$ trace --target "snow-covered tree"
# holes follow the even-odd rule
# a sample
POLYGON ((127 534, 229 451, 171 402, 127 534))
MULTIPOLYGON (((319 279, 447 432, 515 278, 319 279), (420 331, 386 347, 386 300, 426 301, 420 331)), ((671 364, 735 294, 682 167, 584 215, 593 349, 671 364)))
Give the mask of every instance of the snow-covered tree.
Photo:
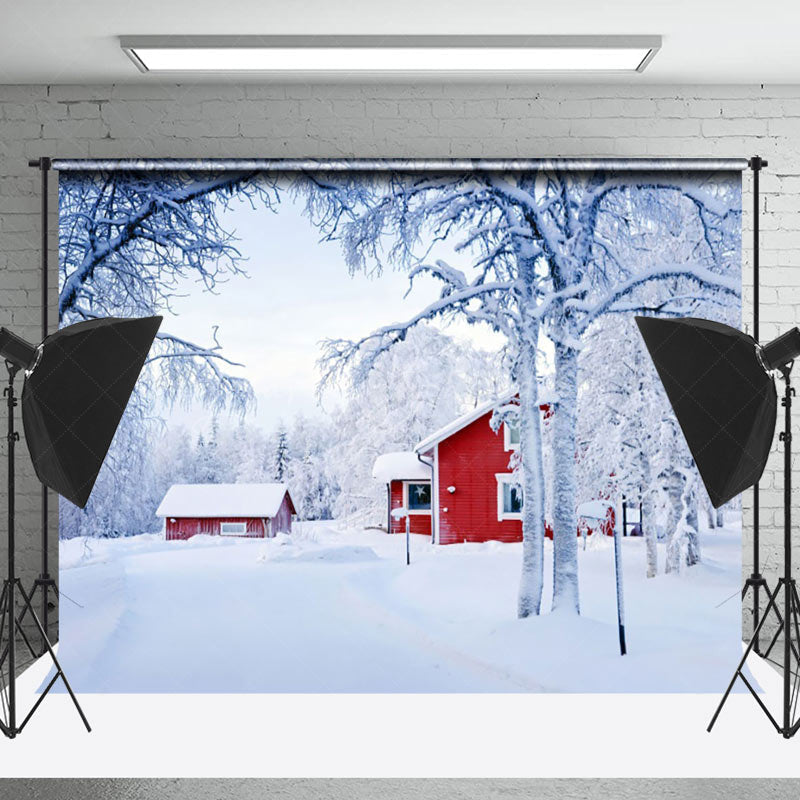
POLYGON ((299 518, 308 520, 329 519, 333 518, 333 510, 339 491, 335 478, 332 474, 331 463, 336 457, 336 435, 329 419, 312 420, 301 414, 296 416, 288 433, 289 456, 287 481, 299 518))
POLYGON ((523 566, 518 609, 520 617, 538 613, 541 605, 545 489, 542 462, 538 360, 542 334, 550 339, 554 348, 555 390, 553 490, 554 512, 554 607, 579 612, 576 531, 575 437, 579 383, 578 358, 584 334, 603 315, 648 310, 670 311, 685 298, 708 292, 738 294, 739 279, 725 270, 737 264, 739 216, 737 192, 733 184, 697 180, 687 176, 661 177, 602 172, 570 173, 546 169, 536 173, 496 173, 303 176, 296 187, 307 193, 309 217, 332 239, 340 240, 350 271, 379 272, 387 266, 407 270, 411 284, 424 275, 441 282, 441 295, 407 320, 381 327, 356 341, 330 340, 324 357, 330 380, 349 367, 363 380, 382 355, 404 340, 412 328, 427 320, 460 316, 472 324, 485 324, 506 337, 508 374, 518 389, 523 485, 523 566), (651 247, 662 229, 673 233, 674 247, 666 259, 664 246, 651 247), (460 264, 442 258, 440 243, 448 244, 460 264), (666 282, 681 289, 675 296, 663 289, 666 282))
POLYGON ((668 491, 671 502, 668 526, 670 532, 667 543, 665 570, 667 573, 680 572, 684 565, 693 566, 700 561, 698 509, 697 497, 699 489, 699 478, 689 459, 684 459, 682 463, 678 461, 668 474, 668 491))
POLYGON ((237 428, 235 439, 236 445, 236 456, 235 461, 232 465, 232 482, 243 483, 265 483, 273 480, 273 473, 271 460, 270 443, 263 430, 253 425, 245 424, 243 420, 237 428))
POLYGON ((641 526, 646 545, 647 577, 654 577, 658 571, 657 540, 665 535, 657 508, 666 501, 681 504, 680 498, 666 498, 664 482, 660 477, 672 466, 674 457, 686 459, 688 452, 656 373, 631 317, 607 317, 597 322, 585 340, 579 359, 580 370, 584 377, 579 394, 577 476, 580 501, 602 497, 618 500, 623 497, 641 504, 642 512, 641 526))
POLYGON ((454 339, 427 325, 410 330, 403 343, 378 355, 370 371, 359 379, 349 376, 345 384, 347 401, 331 413, 336 437, 328 452, 328 462, 339 491, 335 506, 336 516, 363 515, 375 524, 383 522, 385 511, 385 488, 372 478, 372 467, 376 458, 386 452, 411 451, 418 442, 475 404, 492 398, 502 383, 496 362, 479 353, 470 345, 454 339), (487 368, 483 395, 476 384, 470 384, 469 367, 475 360, 483 360, 487 368))
POLYGON ((72 538, 78 536, 91 536, 105 538, 113 538, 155 530, 159 527, 152 514, 161 498, 158 494, 161 487, 152 466, 152 452, 147 448, 141 446, 141 427, 124 418, 115 435, 114 446, 107 457, 101 476, 97 482, 85 508, 81 509, 66 501, 59 503, 60 515, 59 534, 61 538, 72 538))
MULTIPOLYGON (((62 325, 96 317, 170 314, 173 300, 188 282, 198 282, 204 291, 214 292, 230 276, 243 273, 241 256, 223 222, 224 211, 235 197, 272 207, 277 200, 273 181, 243 173, 201 174, 114 172, 63 175, 59 183, 59 316, 62 325)), ((191 342, 171 333, 166 319, 157 338, 112 448, 95 486, 96 504, 108 496, 106 522, 113 530, 130 530, 128 511, 112 501, 121 476, 134 457, 122 447, 127 435, 134 451, 142 440, 157 438, 157 411, 176 402, 198 401, 213 412, 228 408, 241 413, 251 406, 254 397, 249 383, 226 369, 236 363, 223 353, 216 326, 211 328, 208 343, 191 342), (117 463, 117 478, 111 473, 117 463)), ((78 515, 63 502, 67 530, 72 531, 77 518, 85 522, 89 515, 78 515)), ((130 479, 139 480, 133 471, 130 479)))
MULTIPOLYGON (((171 312, 173 300, 186 281, 198 282, 205 291, 216 291, 229 276, 243 273, 242 258, 222 220, 225 211, 234 198, 263 202, 268 209, 276 203, 275 183, 248 173, 197 174, 134 172, 126 173, 88 173, 63 178, 59 183, 59 312, 61 325, 99 316, 139 316, 171 312)), ((206 406, 218 409, 229 404, 241 410, 250 406, 252 393, 248 383, 223 371, 230 362, 223 354, 213 328, 211 345, 196 344, 170 334, 168 320, 157 336, 146 377, 158 383, 161 400, 200 399, 206 406)))
POLYGON ((281 421, 273 435, 271 444, 272 452, 272 475, 274 480, 280 482, 284 482, 289 472, 289 461, 290 457, 287 432, 285 427, 281 421))

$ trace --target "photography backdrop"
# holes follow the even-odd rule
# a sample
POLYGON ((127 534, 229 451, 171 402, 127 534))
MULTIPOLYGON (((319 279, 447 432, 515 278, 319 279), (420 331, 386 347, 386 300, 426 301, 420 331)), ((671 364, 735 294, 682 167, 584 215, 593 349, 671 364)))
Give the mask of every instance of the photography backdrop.
MULTIPOLYGON (((709 513, 704 492, 631 323, 634 313, 703 316, 740 326, 742 161, 400 162, 57 162, 60 173, 59 313, 61 325, 92 316, 175 313, 172 331, 169 320, 86 513, 61 503, 61 586, 80 572, 81 609, 61 608, 66 657, 73 680, 84 691, 366 691, 687 690, 717 689, 720 678, 699 669, 706 646, 728 670, 740 636, 735 599, 715 618, 713 609, 739 588, 740 518, 735 506, 719 521, 709 513), (241 600, 223 587, 211 608, 199 602, 226 571, 232 579, 264 581, 253 569, 289 570, 296 642, 315 641, 316 608, 306 598, 317 577, 295 568, 315 558, 325 566, 362 563, 353 584, 371 606, 380 598, 404 637, 420 612, 440 611, 442 628, 417 631, 489 670, 521 670, 515 682, 484 681, 450 663, 447 680, 431 682, 427 649, 378 647, 386 659, 410 658, 411 679, 357 673, 352 684, 315 669, 287 682, 287 663, 258 679, 223 662, 186 683, 181 661, 192 650, 192 628, 216 612, 226 618, 241 600), (392 560, 390 537, 362 540, 365 525, 385 518, 378 486, 369 485, 371 461, 382 450, 407 450, 461 413, 510 392, 520 395, 506 422, 521 429, 521 464, 508 460, 525 497, 541 499, 522 506, 525 542, 456 557, 459 547, 418 585, 382 565, 392 560), (170 483, 261 483, 286 481, 303 519, 288 554, 263 541, 251 552, 217 539, 208 549, 161 542, 154 510, 170 483), (600 498, 618 506, 623 494, 642 503, 644 540, 631 541, 626 562, 632 656, 623 663, 608 650, 614 584, 603 542, 579 549, 575 508, 600 498), (666 623, 686 631, 692 617, 702 624, 675 647, 699 666, 678 684, 657 666, 666 623), (569 662, 574 623, 594 644, 562 686, 563 664, 552 659, 525 670, 538 640, 569 662), (304 228, 320 249, 311 272, 286 276, 266 255, 273 250, 288 259, 304 228), (182 648, 157 621, 182 586, 189 592, 182 648), (675 601, 668 618, 650 613, 687 594, 686 587, 698 587, 706 617, 675 601), (484 583, 488 594, 473 607, 456 592, 467 573, 484 583), (143 646, 165 655, 121 671, 112 667, 143 646), (334 311, 355 292, 357 312, 338 319, 334 311), (547 619, 551 605, 574 615, 559 626, 547 619), (504 637, 493 642, 475 625, 503 626, 504 637), (302 337, 310 328, 323 346, 313 353, 302 337), (69 653, 72 620, 83 647, 69 653), (522 629, 519 611, 542 618, 522 629), (697 652, 687 640, 712 634, 697 652), (553 545, 542 542, 545 524, 553 527, 553 545), (110 589, 114 610, 97 608, 110 589), (325 288, 322 298, 307 302, 313 286, 325 288), (521 593, 507 592, 511 574, 521 593), (392 416, 388 431, 375 422, 392 416), (271 239, 257 238, 269 223, 271 239), (300 408, 303 425, 288 413, 300 408)), ((265 597, 252 600, 250 623, 264 621, 265 597)))

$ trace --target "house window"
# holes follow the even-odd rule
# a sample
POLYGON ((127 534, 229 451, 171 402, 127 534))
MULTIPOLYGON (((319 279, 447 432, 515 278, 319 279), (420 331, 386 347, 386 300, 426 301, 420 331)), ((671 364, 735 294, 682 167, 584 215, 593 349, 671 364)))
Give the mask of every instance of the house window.
POLYGON ((410 512, 429 513, 431 509, 431 483, 409 483, 406 483, 406 506, 410 512))
POLYGON ((245 535, 247 532, 247 522, 222 522, 220 525, 220 535, 245 535))
POLYGON ((498 521, 509 519, 521 519, 523 502, 523 495, 522 488, 517 481, 516 476, 510 473, 501 473, 496 475, 498 486, 498 521))
POLYGON ((520 432, 518 424, 515 423, 505 422, 503 426, 504 430, 504 448, 506 451, 511 450, 517 450, 520 445, 520 432))

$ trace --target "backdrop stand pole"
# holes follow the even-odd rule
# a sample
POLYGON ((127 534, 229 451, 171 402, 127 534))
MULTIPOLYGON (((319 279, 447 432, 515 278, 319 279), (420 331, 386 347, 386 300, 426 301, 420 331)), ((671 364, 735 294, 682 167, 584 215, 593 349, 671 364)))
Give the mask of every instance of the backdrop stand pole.
MULTIPOLYGON (((753 629, 755 633, 753 644, 753 651, 762 656, 759 639, 760 625, 760 591, 762 587, 769 594, 767 583, 760 571, 760 520, 759 483, 755 482, 753 489, 753 565, 751 574, 744 583, 741 596, 744 603, 748 589, 753 590, 753 629)), ((768 162, 757 155, 749 159, 748 165, 753 174, 753 338, 760 342, 759 331, 760 277, 759 273, 760 265, 759 249, 760 245, 760 226, 759 222, 760 206, 760 172, 762 168, 768 166, 768 162)))
MULTIPOLYGON (((40 273, 41 293, 41 341, 49 335, 49 172, 51 168, 51 158, 43 157, 29 162, 29 166, 40 170, 41 180, 41 269, 40 273)), ((41 493, 41 565, 40 573, 31 590, 31 599, 35 598, 37 591, 41 592, 40 618, 45 635, 49 639, 50 627, 51 593, 53 600, 52 608, 55 608, 58 597, 58 589, 55 579, 49 574, 49 495, 47 487, 42 484, 41 493)), ((41 642, 41 656, 47 651, 45 638, 41 642)))
POLYGON ((785 410, 785 424, 782 438, 784 443, 784 574, 783 578, 784 602, 783 633, 784 638, 783 667, 783 738, 792 738, 796 730, 792 720, 794 695, 797 689, 797 680, 800 675, 800 670, 794 676, 795 682, 792 688, 792 627, 798 628, 797 610, 795 606, 796 588, 792 573, 791 510, 791 454, 792 450, 791 415, 792 398, 794 393, 790 381, 790 375, 793 364, 789 364, 781 370, 785 383, 785 392, 782 404, 785 410))
POLYGON ((3 599, 6 605, 3 609, 3 624, 7 627, 8 643, 0 660, 0 666, 7 656, 9 667, 9 674, 4 689, 4 705, 8 708, 6 723, 2 730, 10 739, 16 736, 16 595, 15 552, 15 444, 19 436, 14 427, 14 409, 17 403, 14 393, 14 381, 19 368, 6 361, 8 372, 8 385, 4 391, 7 403, 7 489, 8 493, 7 502, 8 519, 7 524, 8 574, 3 591, 3 599))

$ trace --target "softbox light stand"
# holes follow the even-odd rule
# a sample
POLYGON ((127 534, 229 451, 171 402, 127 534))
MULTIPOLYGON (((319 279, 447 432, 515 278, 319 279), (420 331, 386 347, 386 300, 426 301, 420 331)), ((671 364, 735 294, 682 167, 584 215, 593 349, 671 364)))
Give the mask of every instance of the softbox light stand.
POLYGON ((734 327, 710 320, 692 318, 664 319, 637 316, 636 321, 713 506, 717 508, 758 482, 766 465, 773 442, 778 413, 775 377, 778 373, 784 381, 784 429, 779 438, 784 445, 784 571, 773 591, 767 590, 767 605, 707 729, 711 731, 737 680, 741 679, 779 734, 790 739, 800 728, 797 714, 800 695, 800 600, 792 573, 791 510, 791 409, 794 392, 790 379, 794 360, 800 356, 800 328, 794 327, 764 345, 734 327), (780 715, 773 715, 743 672, 746 660, 756 648, 767 621, 774 618, 778 626, 762 656, 769 657, 782 637, 783 690, 780 715))
POLYGON ((707 729, 711 731, 737 680, 742 680, 778 733, 787 739, 793 737, 800 728, 800 720, 797 713, 800 694, 800 601, 795 580, 792 575, 791 511, 791 409, 794 392, 790 379, 793 362, 779 368, 785 384, 784 396, 782 402, 784 409, 784 429, 779 438, 784 444, 784 573, 773 592, 767 591, 768 603, 707 729), (783 677, 781 718, 779 723, 743 673, 745 662, 752 651, 758 652, 757 648, 761 631, 772 614, 779 625, 762 656, 768 659, 782 634, 782 661, 783 677), (780 608, 782 598, 783 614, 780 608))
POLYGON ((20 733, 43 699, 59 679, 63 681, 85 725, 91 730, 55 655, 47 631, 34 610, 31 595, 25 592, 15 572, 14 505, 14 452, 18 436, 14 428, 14 410, 17 404, 13 381, 22 369, 25 376, 21 398, 22 419, 30 460, 40 482, 80 508, 85 508, 161 323, 161 316, 138 318, 94 318, 63 327, 36 345, 0 326, 0 355, 5 359, 8 371, 7 385, 9 482, 8 521, 9 572, 0 600, 0 643, 3 631, 9 643, 0 652, 0 678, 5 677, 4 666, 7 662, 9 674, 2 692, 2 709, 6 717, 0 730, 11 739, 20 733), (20 727, 16 723, 16 637, 20 637, 33 659, 42 654, 33 648, 23 624, 29 614, 55 667, 55 673, 20 727), (18 593, 22 610, 18 616, 18 593))
POLYGON ((5 390, 8 420, 7 441, 8 476, 8 527, 7 531, 8 571, 0 597, 0 680, 3 684, 0 697, 4 721, 0 721, 0 731, 9 738, 15 738, 24 728, 51 689, 61 679, 87 730, 91 728, 60 664, 45 630, 32 605, 32 598, 25 590, 20 579, 16 574, 15 555, 15 444, 20 439, 14 424, 14 410, 17 404, 13 383, 20 368, 7 360, 8 384, 5 390), (30 615, 41 639, 44 649, 49 655, 55 668, 54 675, 19 725, 16 693, 17 635, 22 640, 33 660, 42 654, 34 649, 23 625, 26 615, 30 615), (17 592, 21 601, 21 614, 17 614, 17 592))

